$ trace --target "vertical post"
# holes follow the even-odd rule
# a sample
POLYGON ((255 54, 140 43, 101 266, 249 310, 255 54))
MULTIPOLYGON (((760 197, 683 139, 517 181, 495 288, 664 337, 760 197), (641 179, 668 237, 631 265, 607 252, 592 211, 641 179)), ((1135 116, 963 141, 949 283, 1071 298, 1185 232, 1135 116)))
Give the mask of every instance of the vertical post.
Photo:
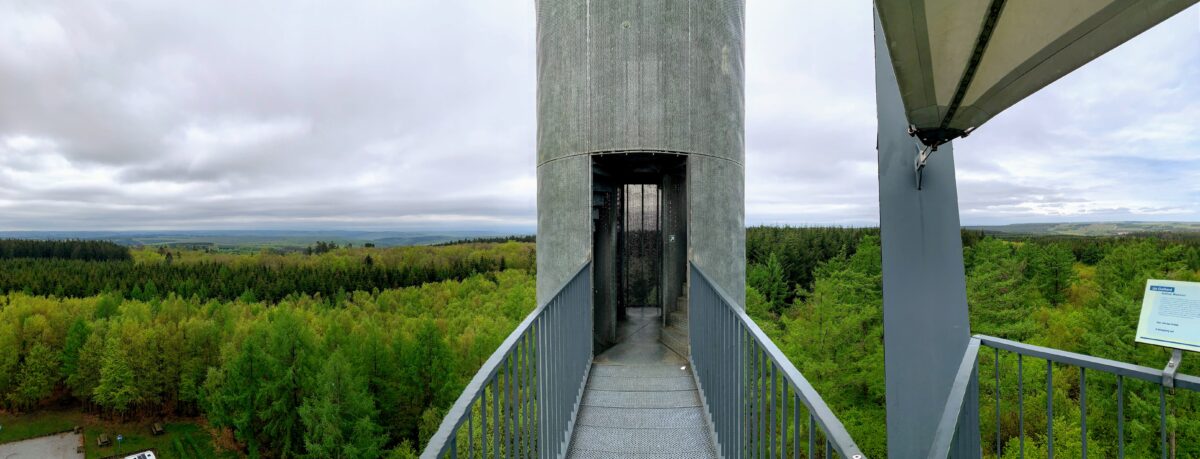
MULTIPOLYGON (((924 170, 923 189, 917 190, 914 168, 919 143, 907 134, 908 123, 879 18, 875 15, 876 78, 878 133, 879 194, 883 273, 883 304, 888 449, 888 457, 926 457, 960 362, 970 337, 954 166, 953 147, 945 143, 933 154, 924 170)), ((953 457, 980 457, 977 410, 977 391, 968 393, 963 419, 972 425, 960 425, 953 457)))

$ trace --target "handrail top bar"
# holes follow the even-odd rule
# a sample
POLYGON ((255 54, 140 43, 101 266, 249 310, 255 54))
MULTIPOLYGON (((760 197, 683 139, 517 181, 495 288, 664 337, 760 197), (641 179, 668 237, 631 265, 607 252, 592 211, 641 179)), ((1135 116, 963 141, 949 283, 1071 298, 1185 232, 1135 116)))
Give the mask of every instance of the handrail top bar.
MULTIPOLYGON (((1040 346, 1032 345, 985 335, 974 335, 984 345, 995 348, 1057 362, 1134 378, 1158 384, 1162 382, 1163 370, 1097 357, 1040 346)), ((1200 377, 1188 375, 1175 375, 1176 387, 1184 388, 1195 391, 1200 391, 1200 377)))
POLYGON ((432 437, 420 457, 424 459, 436 459, 445 452, 449 445, 449 440, 456 430, 465 420, 465 415, 486 383, 495 375, 501 364, 522 337, 547 307, 577 278, 590 266, 592 260, 588 258, 550 299, 533 310, 508 336, 497 348, 471 380, 456 401, 444 416, 438 429, 432 437))
POLYGON ((816 390, 774 343, 746 313, 743 309, 735 306, 737 303, 694 262, 689 260, 689 264, 702 279, 719 297, 735 315, 781 371, 785 379, 795 386, 796 392, 825 432, 828 439, 832 441, 839 453, 846 458, 866 458, 843 425, 816 390))
POLYGON ((968 342, 949 393, 928 455, 929 459, 943 459, 948 457, 954 440, 958 421, 961 415, 973 374, 981 340, 976 337, 971 337, 968 342))

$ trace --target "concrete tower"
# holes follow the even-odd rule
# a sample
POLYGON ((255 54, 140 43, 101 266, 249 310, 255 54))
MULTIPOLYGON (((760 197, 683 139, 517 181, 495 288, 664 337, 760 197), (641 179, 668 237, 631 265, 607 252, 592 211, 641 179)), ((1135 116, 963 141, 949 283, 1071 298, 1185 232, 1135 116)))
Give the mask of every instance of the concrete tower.
POLYGON ((613 336, 624 307, 640 302, 671 311, 685 293, 688 260, 695 263, 736 300, 744 304, 745 253, 744 232, 744 0, 537 0, 538 139, 537 144, 538 211, 537 258, 537 292, 539 304, 548 300, 586 260, 593 259, 595 328, 600 350, 613 336))

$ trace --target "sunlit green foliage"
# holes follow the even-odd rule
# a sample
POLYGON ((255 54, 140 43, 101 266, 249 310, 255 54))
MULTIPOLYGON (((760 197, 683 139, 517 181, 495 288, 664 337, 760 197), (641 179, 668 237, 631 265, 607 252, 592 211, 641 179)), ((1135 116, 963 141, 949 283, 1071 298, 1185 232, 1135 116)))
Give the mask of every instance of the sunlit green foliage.
MULTIPOLYGON (((198 295, 180 296, 169 290, 146 296, 145 282, 139 299, 113 294, 75 298, 30 295, 19 290, 0 296, 0 405, 9 409, 34 410, 43 405, 77 402, 94 412, 113 419, 143 419, 169 415, 204 415, 213 426, 230 431, 248 454, 275 457, 380 457, 389 453, 402 458, 423 444, 467 381, 535 304, 533 274, 523 269, 507 269, 398 289, 350 291, 329 296, 292 293, 277 302, 209 299, 198 295)), ((444 266, 443 253, 453 259, 489 258, 513 266, 532 266, 532 245, 514 243, 411 249, 337 249, 317 257, 264 255, 253 261, 183 252, 170 266, 213 263, 232 269, 261 269, 275 262, 296 266, 362 266, 359 250, 369 250, 377 265, 396 267, 412 262, 444 266)), ((165 261, 141 260, 133 263, 165 268, 165 261)))
MULTIPOLYGON (((1200 280, 1189 239, 1179 243, 1140 237, 1087 240, 1031 239, 1016 242, 964 236, 967 294, 973 332, 1158 368, 1166 362, 1169 353, 1158 347, 1134 343, 1142 293, 1148 278, 1200 280)), ((828 402, 869 457, 886 457, 885 407, 882 337, 882 304, 879 239, 874 236, 855 236, 856 245, 834 254, 827 250, 812 270, 812 284, 793 284, 799 294, 776 315, 771 313, 769 297, 752 288, 747 294, 748 310, 828 402)), ((1015 354, 999 352, 999 425, 996 421, 996 353, 986 346, 980 353, 980 404, 981 436, 985 457, 995 457, 998 431, 1002 458, 1019 458, 1020 440, 1018 385, 1023 393, 1025 457, 1046 457, 1047 361, 1028 357, 1022 359, 1020 374, 1015 354)), ((1159 457, 1159 385, 1125 378, 1125 452, 1127 457, 1159 457)), ((1054 448, 1056 457, 1079 457, 1082 451, 1080 402, 1081 378, 1080 368, 1057 364, 1053 366, 1054 448)), ((1088 404, 1088 454, 1094 457, 1116 457, 1117 381, 1113 375, 1088 370, 1086 377, 1088 404)), ((1168 445, 1177 457, 1200 457, 1200 394, 1186 391, 1164 393, 1168 411, 1168 445)), ((841 237, 825 235, 830 229, 817 229, 815 234, 788 234, 786 229, 770 230, 777 240, 846 240, 855 234, 849 230, 841 237)), ((753 287, 765 285, 761 278, 772 253, 761 266, 751 266, 748 284, 753 287)), ((1200 374, 1200 361, 1184 359, 1183 374, 1200 374)), ((810 259, 780 251, 780 260, 810 259)))

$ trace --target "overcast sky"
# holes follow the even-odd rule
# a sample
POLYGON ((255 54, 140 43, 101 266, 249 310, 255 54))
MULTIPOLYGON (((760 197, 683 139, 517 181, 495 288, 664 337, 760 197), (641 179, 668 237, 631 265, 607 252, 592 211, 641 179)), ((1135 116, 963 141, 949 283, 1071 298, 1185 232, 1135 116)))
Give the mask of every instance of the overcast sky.
MULTIPOLYGON (((0 230, 99 229, 339 228, 354 229, 527 229, 535 227, 534 11, 532 1, 182 1, 0 0, 0 230)), ((1063 221, 1200 220, 1200 7, 1193 7, 1004 112, 955 147, 963 224, 1063 221)), ((747 8, 746 171, 748 224, 877 224, 871 3, 750 0, 747 8)))

